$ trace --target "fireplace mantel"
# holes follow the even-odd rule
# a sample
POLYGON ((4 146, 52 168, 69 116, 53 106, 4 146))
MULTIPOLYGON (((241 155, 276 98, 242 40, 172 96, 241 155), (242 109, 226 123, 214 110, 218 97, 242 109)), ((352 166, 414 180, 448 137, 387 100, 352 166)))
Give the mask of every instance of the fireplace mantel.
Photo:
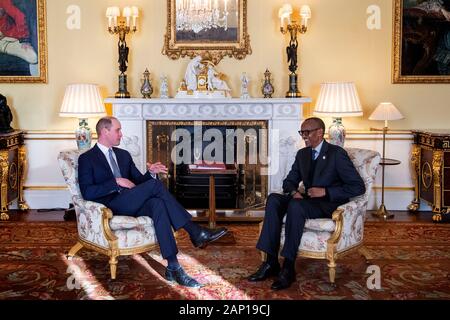
POLYGON ((146 121, 151 120, 180 121, 191 121, 264 120, 268 121, 269 135, 269 181, 268 192, 280 192, 282 185, 282 181, 287 174, 294 160, 296 152, 300 146, 300 138, 297 132, 303 119, 303 104, 312 102, 309 98, 238 99, 124 99, 107 98, 104 103, 112 104, 113 110, 113 115, 121 121, 124 138, 120 146, 129 151, 140 170, 144 171, 147 158, 146 152, 147 136, 147 130, 146 121))

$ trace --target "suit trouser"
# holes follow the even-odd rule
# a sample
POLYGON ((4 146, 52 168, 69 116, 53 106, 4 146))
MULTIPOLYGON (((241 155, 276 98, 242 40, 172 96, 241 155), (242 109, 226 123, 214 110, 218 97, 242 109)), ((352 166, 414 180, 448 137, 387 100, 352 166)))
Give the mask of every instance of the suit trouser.
POLYGON ((286 216, 285 229, 285 240, 283 248, 280 255, 292 261, 296 259, 297 254, 300 243, 302 237, 306 219, 329 218, 330 214, 324 213, 316 201, 308 199, 295 199, 290 196, 274 193, 269 195, 267 200, 264 220, 262 230, 256 248, 272 256, 278 257, 280 246, 281 233, 284 216, 286 216))
POLYGON ((168 191, 161 181, 155 179, 151 179, 131 189, 124 189, 112 200, 106 204, 114 213, 122 215, 135 216, 149 216, 154 222, 156 236, 158 241, 163 258, 178 254, 178 251, 172 228, 178 230, 191 220, 191 216, 168 191))

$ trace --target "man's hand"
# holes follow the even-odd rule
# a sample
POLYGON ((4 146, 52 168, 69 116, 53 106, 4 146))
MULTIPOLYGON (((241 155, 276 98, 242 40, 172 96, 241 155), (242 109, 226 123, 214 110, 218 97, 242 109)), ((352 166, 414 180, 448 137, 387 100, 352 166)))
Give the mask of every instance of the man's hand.
POLYGON ((293 199, 303 199, 303 197, 300 192, 296 192, 293 196, 293 199))
POLYGON ((326 189, 324 188, 320 188, 315 187, 308 189, 307 193, 310 198, 316 198, 325 197, 326 195, 326 189))
POLYGON ((131 189, 135 187, 135 184, 131 181, 125 178, 116 178, 116 183, 121 187, 131 189))
POLYGON ((153 164, 149 162, 147 164, 148 171, 152 172, 150 173, 158 174, 160 173, 167 174, 168 170, 167 167, 159 162, 153 163, 153 164))

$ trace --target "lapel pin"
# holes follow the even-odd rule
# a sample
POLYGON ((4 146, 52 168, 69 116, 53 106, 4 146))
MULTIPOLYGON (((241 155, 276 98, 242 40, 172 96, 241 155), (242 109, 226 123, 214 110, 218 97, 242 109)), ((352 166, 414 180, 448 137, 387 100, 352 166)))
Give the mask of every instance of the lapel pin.
POLYGON ((325 154, 323 157, 323 160, 327 159, 326 158, 325 154))

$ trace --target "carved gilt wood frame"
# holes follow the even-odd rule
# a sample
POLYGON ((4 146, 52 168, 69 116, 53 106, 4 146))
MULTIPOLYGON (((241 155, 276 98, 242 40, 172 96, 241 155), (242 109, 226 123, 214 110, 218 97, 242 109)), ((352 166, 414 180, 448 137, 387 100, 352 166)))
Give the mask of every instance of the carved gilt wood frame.
POLYGON ((167 0, 167 26, 162 53, 171 59, 175 60, 185 56, 192 58, 198 55, 202 55, 203 59, 210 60, 215 64, 219 63, 221 59, 227 56, 231 58, 233 57, 240 60, 245 58, 247 54, 251 54, 252 50, 250 44, 250 38, 247 32, 247 0, 238 0, 238 20, 237 41, 230 42, 216 41, 176 41, 176 0, 167 0))
MULTIPOLYGON (((450 83, 450 75, 405 75, 402 69, 403 43, 404 29, 403 31, 404 4, 405 0, 394 0, 393 3, 394 18, 393 25, 393 63, 392 82, 395 83, 450 83)), ((420 32, 416 30, 418 34, 420 32)))

